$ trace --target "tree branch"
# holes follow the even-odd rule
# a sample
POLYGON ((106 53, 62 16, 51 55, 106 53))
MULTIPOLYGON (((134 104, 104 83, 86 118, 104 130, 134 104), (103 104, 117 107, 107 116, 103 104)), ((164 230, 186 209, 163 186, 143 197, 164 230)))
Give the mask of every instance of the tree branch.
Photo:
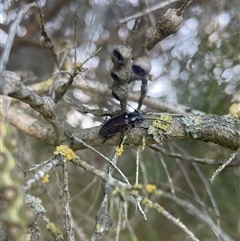
POLYGON ((11 25, 10 30, 8 36, 8 38, 6 42, 6 46, 4 48, 0 61, 0 74, 1 72, 0 87, 1 91, 3 91, 2 89, 3 85, 3 81, 5 76, 6 66, 8 62, 11 49, 15 35, 16 35, 17 29, 24 16, 29 9, 33 7, 38 7, 38 4, 34 2, 35 3, 28 4, 23 6, 21 10, 19 12, 15 20, 11 25))
MULTIPOLYGON (((144 99, 143 104, 147 105, 150 108, 161 111, 166 111, 166 112, 183 114, 192 113, 192 114, 197 113, 201 113, 200 111, 191 109, 190 107, 178 104, 174 104, 162 101, 157 100, 154 98, 148 96, 144 99)), ((78 80, 72 84, 73 89, 74 88, 81 89, 82 91, 89 92, 95 95, 99 95, 105 97, 110 97, 112 98, 110 87, 108 85, 100 83, 96 81, 92 82, 93 81, 88 81, 88 84, 86 85, 85 81, 80 81, 78 80)), ((31 85, 29 87, 31 90, 40 95, 40 94, 45 92, 49 90, 44 87, 49 85, 49 78, 46 82, 46 85, 43 82, 31 85)), ((139 98, 140 98, 140 94, 132 93, 128 93, 128 100, 138 102, 139 98)))
MULTIPOLYGON (((191 139, 214 143, 235 151, 240 147, 240 134, 239 130, 240 122, 237 118, 233 118, 225 116, 209 115, 187 115, 177 116, 169 114, 167 115, 173 117, 173 118, 168 131, 159 131, 162 142, 168 142, 180 140, 182 141, 191 139), (196 122, 196 118, 202 121, 194 125, 194 119, 196 122)), ((46 143, 53 145, 57 145, 57 139, 42 122, 22 112, 20 108, 10 107, 7 114, 8 122, 28 135, 46 143)), ((114 146, 118 145, 121 141, 121 133, 118 133, 108 139, 102 145, 103 138, 98 135, 100 127, 93 127, 91 128, 83 129, 74 131, 74 134, 80 139, 93 147, 105 145, 114 146)), ((144 135, 146 139, 146 145, 151 145, 157 143, 152 134, 148 134, 147 131, 154 120, 146 119, 143 122, 134 128, 130 129, 128 133, 128 139, 126 140, 126 144, 142 145, 142 136, 144 135)), ((72 138, 70 147, 75 150, 85 149, 87 147, 75 138, 72 138)), ((3 108, 0 108, 0 116, 3 117, 3 108)), ((1 97, 0 100, 0 105, 1 104, 1 97)))
MULTIPOLYGON (((159 146, 150 146, 151 149, 155 151, 159 152, 165 155, 175 158, 177 158, 184 161, 196 163, 210 165, 216 165, 218 166, 224 164, 225 162, 224 160, 222 161, 212 159, 204 158, 198 158, 196 157, 183 154, 180 153, 170 152, 163 148, 159 146)), ((227 167, 238 166, 240 166, 240 160, 236 160, 235 162, 231 162, 227 167)))
POLYGON ((67 138, 67 137, 62 126, 62 124, 57 114, 57 110, 56 105, 52 99, 51 97, 45 96, 42 97, 38 95, 31 90, 20 82, 20 78, 16 75, 11 72, 7 72, 6 78, 5 79, 5 83, 4 90, 1 89, 0 94, 7 95, 14 98, 18 99, 25 103, 29 104, 32 108, 41 114, 53 127, 56 133, 58 141, 58 143, 60 143, 64 142, 67 138))
POLYGON ((63 192, 63 201, 65 213, 65 227, 67 235, 67 240, 70 241, 75 241, 75 235, 73 229, 73 221, 71 209, 70 202, 69 184, 68 177, 68 171, 66 163, 63 163, 63 181, 64 185, 63 192))
POLYGON ((56 137, 54 132, 50 125, 47 126, 46 123, 43 122, 25 113, 24 112, 19 105, 15 106, 11 106, 8 108, 6 113, 4 112, 3 103, 9 101, 6 99, 12 99, 4 96, 0 96, 0 116, 1 120, 5 120, 10 124, 26 134, 27 135, 36 139, 44 143, 52 145, 55 145, 56 137))
MULTIPOLYGON (((172 116, 172 120, 168 127, 168 131, 161 129, 157 130, 157 127, 154 133, 150 133, 149 129, 154 120, 146 119, 140 124, 137 125, 128 132, 128 137, 125 143, 135 145, 142 145, 142 136, 145 136, 146 140, 146 145, 149 145, 164 142, 168 142, 180 140, 182 141, 187 140, 200 140, 206 142, 211 142, 235 151, 240 147, 240 133, 237 127, 240 126, 240 120, 234 118, 223 116, 212 115, 184 115, 181 117, 172 116)), ((111 145, 118 145, 121 141, 121 133, 117 133, 112 137, 108 139, 102 145, 103 138, 98 136, 99 126, 82 130, 78 137, 87 143, 91 143, 92 146, 111 145)), ((81 144, 74 140, 73 139, 72 146, 74 150, 82 149, 83 147, 81 144)), ((171 116, 171 114, 168 115, 164 114, 161 116, 171 116)))

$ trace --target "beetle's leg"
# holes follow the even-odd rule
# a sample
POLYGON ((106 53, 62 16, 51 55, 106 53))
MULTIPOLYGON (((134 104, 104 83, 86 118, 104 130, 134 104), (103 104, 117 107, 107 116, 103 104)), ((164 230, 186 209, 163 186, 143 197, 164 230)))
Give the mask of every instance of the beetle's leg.
POLYGON ((120 134, 121 141, 119 145, 119 146, 125 142, 124 137, 127 136, 130 129, 129 130, 130 125, 132 128, 134 124, 133 123, 129 123, 131 124, 128 124, 126 128, 123 130, 121 130, 121 136, 120 134))
POLYGON ((107 137, 103 140, 102 144, 106 141, 109 137, 107 137))

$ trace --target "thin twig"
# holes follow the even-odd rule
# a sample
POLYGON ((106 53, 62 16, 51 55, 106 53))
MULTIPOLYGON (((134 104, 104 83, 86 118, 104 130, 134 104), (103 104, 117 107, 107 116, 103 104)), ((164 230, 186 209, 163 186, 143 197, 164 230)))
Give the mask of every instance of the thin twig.
POLYGON ((104 110, 97 108, 99 109, 91 109, 86 106, 81 104, 81 105, 75 102, 71 99, 67 97, 64 98, 64 99, 66 103, 67 103, 75 108, 81 113, 87 114, 89 113, 94 115, 95 116, 100 116, 104 117, 105 116, 109 116, 111 117, 117 114, 119 114, 120 110, 118 111, 114 111, 104 110))
MULTIPOLYGON (((108 204, 110 196, 112 192, 113 188, 109 183, 105 183, 104 192, 104 196, 100 206, 99 210, 97 214, 96 219, 95 229, 91 237, 91 241, 95 241, 99 239, 102 236, 108 234, 112 225, 112 221, 108 213, 108 204)), ((111 177, 112 177, 112 173, 114 170, 113 166, 109 164, 108 169, 108 176, 111 177)), ((117 156, 115 152, 114 156, 111 161, 115 166, 117 162, 117 156)))
POLYGON ((100 152, 98 151, 94 148, 86 143, 82 140, 76 137, 74 137, 72 138, 81 143, 88 148, 99 155, 110 164, 117 170, 125 182, 130 185, 130 184, 127 178, 119 168, 108 158, 100 152))
POLYGON ((70 241, 75 241, 75 235, 73 229, 73 220, 71 211, 70 200, 69 186, 68 183, 69 183, 68 178, 68 173, 67 166, 64 162, 63 164, 63 201, 65 213, 65 227, 67 235, 67 240, 70 241))
MULTIPOLYGON (((216 160, 204 158, 199 158, 192 156, 179 153, 174 152, 170 152, 163 148, 159 146, 150 146, 149 148, 153 149, 152 150, 160 152, 168 156, 180 159, 181 160, 189 162, 193 162, 202 164, 211 165, 221 165, 226 162, 222 161, 216 160)), ((227 167, 238 166, 240 165, 240 161, 236 161, 234 162, 229 164, 227 167)))
POLYGON ((204 223, 205 223, 215 232, 216 232, 219 237, 224 241, 235 241, 230 237, 218 226, 214 223, 210 216, 206 216, 203 212, 196 207, 190 203, 184 200, 177 197, 174 197, 170 194, 164 191, 162 191, 162 195, 161 196, 168 199, 172 201, 178 205, 184 208, 187 212, 195 217, 204 223))
POLYGON ((51 159, 48 159, 40 163, 35 164, 30 168, 28 170, 24 170, 24 174, 28 173, 26 172, 31 172, 35 170, 40 168, 41 167, 45 165, 51 161, 51 159))
POLYGON ((130 16, 123 18, 117 21, 120 23, 123 23, 130 20, 140 17, 149 13, 153 11, 155 11, 161 8, 163 8, 175 2, 181 1, 179 0, 168 0, 163 2, 162 2, 155 5, 154 6, 142 11, 143 12, 139 12, 130 16))
POLYGON ((240 148, 238 148, 236 152, 233 153, 226 163, 225 163, 218 168, 214 173, 210 179, 209 178, 210 183, 212 183, 217 175, 227 166, 234 160, 234 157, 235 159, 237 155, 240 151, 240 148))
MULTIPOLYGON (((60 85, 55 89, 55 97, 54 99, 55 103, 59 102, 64 95, 71 86, 72 85, 74 80, 77 75, 84 71, 83 66, 83 65, 96 55, 101 49, 100 47, 97 51, 96 51, 82 63, 78 64, 79 63, 74 63, 73 69, 71 73, 67 71, 61 71, 58 73, 65 73, 69 75, 69 77, 67 81, 60 85)), ((74 53, 74 61, 77 61, 76 50, 75 48, 74 53)), ((75 46, 77 44, 76 40, 75 42, 75 46)), ((76 46, 75 47, 76 49, 76 46)))
MULTIPOLYGON (((198 111, 200 110, 194 110, 187 106, 182 105, 178 104, 174 104, 157 100, 154 98, 148 96, 144 99, 143 104, 150 108, 154 109, 157 111, 164 111, 172 113, 181 114, 195 114, 199 113, 203 114, 205 113, 198 111)), ((111 89, 108 85, 97 82, 88 82, 87 86, 86 83, 82 81, 78 81, 73 83, 72 87, 75 88, 85 91, 89 91, 97 95, 103 96, 106 97, 111 97, 111 89)), ((31 88, 35 92, 39 94, 43 93, 43 89, 41 84, 33 84, 35 85, 30 85, 29 88, 31 88)), ((140 95, 141 94, 135 94, 130 92, 128 95, 128 100, 131 101, 138 102, 140 95)), ((66 73, 66 71, 63 72, 66 73)))
MULTIPOLYGON (((140 154, 140 150, 141 146, 140 145, 137 149, 136 156, 136 173, 135 184, 138 185, 139 181, 139 170, 140 154)), ((143 216, 146 221, 147 219, 147 217, 141 206, 140 202, 139 201, 135 201, 137 202, 137 207, 138 207, 140 212, 143 216)))
POLYGON ((73 160, 72 163, 83 168, 88 171, 92 173, 101 179, 105 182, 108 182, 111 186, 116 187, 127 188, 131 188, 131 185, 129 185, 118 180, 112 177, 108 177, 110 176, 108 174, 104 172, 99 170, 93 166, 82 160, 78 159, 79 160, 73 160))
MULTIPOLYGON (((212 192, 209 184, 203 174, 197 163, 193 162, 192 164, 197 172, 203 183, 206 189, 213 206, 215 212, 218 218, 220 217, 220 213, 215 199, 212 192)), ((187 154, 185 150, 178 145, 176 144, 174 144, 175 148, 176 148, 180 151, 185 155, 187 154)), ((199 199, 199 203, 206 212, 206 205, 201 201, 199 199)))
POLYGON ((122 207, 120 208, 119 209, 117 213, 118 213, 118 220, 117 224, 116 231, 115 241, 119 241, 120 234, 122 223, 122 207))
POLYGON ((85 241, 89 241, 89 240, 82 227, 80 226, 73 220, 73 224, 76 235, 78 235, 79 239, 77 240, 85 241))
POLYGON ((34 185, 38 182, 39 182, 42 177, 46 174, 48 173, 54 168, 60 165, 61 163, 61 157, 57 156, 59 157, 54 157, 48 160, 46 165, 42 166, 43 167, 39 170, 30 178, 23 184, 22 189, 25 193, 34 185))
POLYGON ((206 179, 198 165, 199 164, 193 163, 192 164, 198 173, 198 174, 202 181, 206 189, 208 195, 210 199, 213 206, 215 212, 218 218, 220 218, 220 212, 216 201, 214 197, 210 186, 208 181, 206 179))
POLYGON ((169 220, 171 221, 184 231, 187 235, 188 233, 188 237, 192 239, 190 240, 197 241, 201 241, 193 234, 194 233, 190 231, 178 218, 176 218, 170 213, 166 210, 161 207, 160 205, 152 203, 153 207, 154 208, 158 211, 169 220))
POLYGON ((175 190, 172 179, 169 172, 166 164, 161 154, 160 158, 162 165, 167 176, 169 184, 170 184, 171 192, 173 195, 174 197, 175 195, 175 190))
MULTIPOLYGON (((191 180, 191 178, 189 176, 188 172, 182 162, 182 160, 180 160, 177 158, 176 157, 176 161, 182 173, 186 180, 186 181, 188 184, 196 200, 200 203, 201 203, 201 200, 193 183, 191 180)), ((171 146, 170 148, 172 148, 171 146)))
MULTIPOLYGON (((11 24, 8 36, 5 47, 4 47, 2 55, 0 61, 0 71, 1 75, 0 84, 0 90, 3 86, 4 87, 3 81, 5 77, 6 66, 8 62, 10 53, 15 35, 16 35, 17 29, 24 16, 29 9, 34 7, 38 7, 38 3, 34 2, 33 3, 25 5, 21 9, 16 17, 15 21, 11 24)), ((4 89, 2 93, 7 94, 7 93, 4 89)))
POLYGON ((41 34, 43 38, 40 42, 42 46, 42 47, 46 48, 50 50, 57 67, 59 70, 59 63, 57 54, 55 52, 53 43, 51 39, 47 33, 45 29, 44 22, 44 16, 42 12, 41 8, 38 8, 39 16, 40 20, 40 24, 41 34))
POLYGON ((138 185, 139 181, 139 169, 140 155, 140 147, 141 149, 140 145, 137 149, 136 154, 136 171, 135 184, 138 185))

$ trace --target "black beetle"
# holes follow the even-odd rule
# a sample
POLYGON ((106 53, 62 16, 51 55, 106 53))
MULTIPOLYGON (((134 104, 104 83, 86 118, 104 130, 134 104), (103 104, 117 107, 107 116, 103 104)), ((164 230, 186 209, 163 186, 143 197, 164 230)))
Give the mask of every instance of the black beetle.
POLYGON ((104 141, 113 135, 120 131, 125 130, 131 125, 134 125, 135 122, 139 122, 143 120, 143 118, 138 111, 134 110, 136 111, 132 112, 128 113, 129 112, 124 112, 114 116, 108 120, 104 123, 99 131, 99 135, 104 137, 106 138, 104 141))

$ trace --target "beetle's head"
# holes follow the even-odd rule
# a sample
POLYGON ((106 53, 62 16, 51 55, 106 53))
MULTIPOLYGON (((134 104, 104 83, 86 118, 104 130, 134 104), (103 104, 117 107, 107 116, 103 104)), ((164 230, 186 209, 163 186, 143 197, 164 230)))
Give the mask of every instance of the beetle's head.
POLYGON ((138 111, 136 111, 128 113, 128 116, 129 122, 132 122, 130 123, 135 122, 142 121, 143 119, 143 118, 138 111))

